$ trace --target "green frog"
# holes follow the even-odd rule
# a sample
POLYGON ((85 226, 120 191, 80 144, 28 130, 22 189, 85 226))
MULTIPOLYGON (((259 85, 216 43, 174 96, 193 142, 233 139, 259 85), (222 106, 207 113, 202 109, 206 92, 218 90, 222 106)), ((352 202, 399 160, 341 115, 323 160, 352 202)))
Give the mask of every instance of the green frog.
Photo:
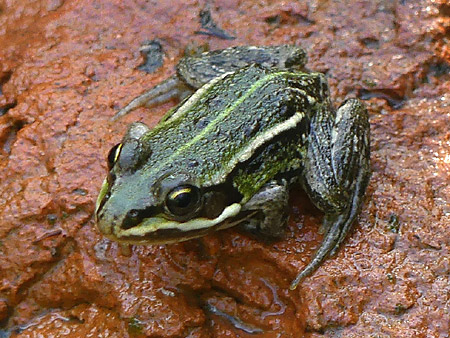
POLYGON ((306 57, 304 50, 294 44, 268 47, 246 46, 226 49, 183 58, 178 65, 175 75, 133 100, 115 115, 115 119, 141 106, 151 106, 174 97, 182 98, 182 102, 167 113, 152 130, 142 123, 132 123, 120 143, 112 148, 108 156, 109 172, 100 191, 95 211, 97 227, 102 234, 115 241, 134 244, 162 244, 187 240, 238 224, 272 238, 281 237, 288 220, 288 200, 290 186, 299 182, 314 204, 324 212, 323 228, 324 239, 311 261, 296 277, 290 288, 294 290, 301 281, 315 271, 328 256, 335 254, 346 236, 360 209, 370 175, 369 132, 368 112, 358 99, 348 99, 336 111, 330 102, 327 80, 323 74, 305 71, 306 57))

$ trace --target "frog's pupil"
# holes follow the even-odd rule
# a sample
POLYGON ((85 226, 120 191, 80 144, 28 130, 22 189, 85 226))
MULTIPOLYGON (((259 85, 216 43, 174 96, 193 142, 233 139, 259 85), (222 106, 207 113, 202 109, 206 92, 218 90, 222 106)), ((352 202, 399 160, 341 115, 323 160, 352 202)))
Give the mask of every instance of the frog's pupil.
POLYGON ((200 195, 198 187, 188 185, 184 185, 175 188, 169 193, 167 198, 166 203, 167 208, 172 215, 178 217, 186 216, 196 211, 198 206, 200 202, 200 195))
POLYGON ((177 205, 177 207, 181 208, 185 208, 189 206, 191 201, 191 194, 189 193, 182 193, 177 196, 176 197, 174 201, 177 205))

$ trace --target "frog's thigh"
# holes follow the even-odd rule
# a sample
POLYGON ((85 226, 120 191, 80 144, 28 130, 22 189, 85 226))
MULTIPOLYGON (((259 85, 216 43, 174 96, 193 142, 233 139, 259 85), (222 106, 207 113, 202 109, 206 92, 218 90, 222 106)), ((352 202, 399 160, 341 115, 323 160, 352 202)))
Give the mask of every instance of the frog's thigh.
POLYGON ((351 99, 344 103, 334 114, 324 109, 318 111, 312 120, 307 157, 305 161, 304 186, 314 203, 327 214, 341 214, 353 201, 354 194, 357 189, 358 198, 362 198, 368 178, 369 166, 369 128, 367 112, 358 99, 351 99), (365 186, 357 188, 361 184, 365 186))
POLYGON ((256 230, 266 235, 273 237, 279 237, 283 234, 289 216, 288 207, 288 201, 289 197, 287 183, 283 181, 281 182, 271 181, 264 185, 259 192, 252 197, 244 206, 243 211, 253 211, 251 210, 262 211, 247 221, 242 225, 247 229, 252 230, 256 230))
POLYGON ((369 166, 369 127, 367 111, 358 100, 352 99, 341 106, 335 114, 324 109, 319 112, 312 118, 307 157, 305 161, 305 168, 303 185, 314 203, 325 212, 323 227, 325 234, 323 241, 310 263, 299 273, 291 285, 291 289, 295 289, 299 282, 316 270, 327 256, 335 254, 345 237, 358 213, 370 175, 369 166))

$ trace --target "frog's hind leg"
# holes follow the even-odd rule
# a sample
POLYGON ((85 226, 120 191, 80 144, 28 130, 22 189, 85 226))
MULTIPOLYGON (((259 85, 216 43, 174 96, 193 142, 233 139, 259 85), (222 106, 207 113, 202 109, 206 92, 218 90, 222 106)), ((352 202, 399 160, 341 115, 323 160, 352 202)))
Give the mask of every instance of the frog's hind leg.
POLYGON ((359 211, 370 176, 369 129, 368 115, 364 106, 356 99, 352 99, 345 102, 337 111, 335 115, 323 106, 312 119, 307 156, 305 160, 305 169, 303 186, 317 207, 325 212, 323 227, 325 231, 324 240, 311 261, 297 276, 290 288, 295 289, 299 282, 316 270, 327 257, 336 253, 340 245, 344 240, 359 211))
POLYGON ((154 87, 135 98, 124 107, 117 112, 111 120, 116 120, 121 117, 136 109, 144 106, 148 107, 160 104, 169 100, 176 98, 182 99, 192 92, 192 89, 188 88, 188 86, 178 79, 177 75, 173 75, 163 82, 154 87))

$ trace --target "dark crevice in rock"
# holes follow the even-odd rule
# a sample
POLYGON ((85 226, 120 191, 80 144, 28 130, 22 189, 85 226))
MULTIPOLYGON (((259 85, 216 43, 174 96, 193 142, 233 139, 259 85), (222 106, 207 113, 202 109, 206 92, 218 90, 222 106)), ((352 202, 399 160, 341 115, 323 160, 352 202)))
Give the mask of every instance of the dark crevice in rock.
POLYGON ((12 71, 7 71, 2 75, 0 77, 0 95, 3 95, 2 90, 2 86, 6 83, 8 82, 12 75, 12 71))
POLYGON ((14 108, 17 104, 17 102, 15 101, 11 103, 10 103, 0 106, 0 116, 1 116, 5 115, 8 111, 10 109, 14 108))
POLYGON ((450 74, 450 64, 446 62, 443 60, 436 62, 429 65, 425 76, 424 79, 425 83, 431 77, 438 77, 445 76, 450 74))
POLYGON ((1 106, 0 107, 0 116, 2 116, 6 114, 10 109, 15 107, 16 105, 17 107, 17 101, 13 101, 13 102, 5 104, 1 106))
MULTIPOLYGON (((63 262, 71 253, 75 251, 77 245, 73 238, 64 236, 62 240, 57 245, 50 249, 52 258, 51 261, 43 263, 42 262, 36 263, 32 263, 30 268, 32 269, 34 265, 39 265, 39 268, 36 274, 29 279, 23 282, 18 288, 15 300, 7 305, 12 308, 18 304, 29 296, 29 290, 42 281, 50 274, 59 267, 60 262, 63 262)), ((20 326, 14 326, 9 330, 13 332, 21 332, 24 328, 20 326)), ((0 331, 0 338, 2 337, 0 331)))
MULTIPOLYGON (((3 96, 3 85, 9 81, 13 73, 12 71, 5 71, 0 77, 0 97, 3 96)), ((8 102, 1 104, 0 105, 0 116, 5 115, 9 109, 14 108, 17 104, 16 100, 12 102, 8 102)))
POLYGON ((3 135, 0 139, 0 145, 3 151, 4 152, 8 154, 11 152, 11 147, 14 143, 16 140, 18 131, 24 127, 25 123, 22 121, 16 121, 11 123, 8 129, 8 132, 3 135))
POLYGON ((365 38, 361 40, 361 43, 366 47, 372 49, 379 49, 380 43, 378 39, 372 38, 365 38))
POLYGON ((450 17, 450 3, 443 3, 438 6, 438 8, 439 14, 443 16, 450 17))
POLYGON ((294 26, 300 24, 308 25, 312 25, 316 23, 315 22, 314 20, 308 18, 307 16, 296 13, 287 12, 283 12, 283 13, 270 16, 265 18, 264 21, 268 24, 278 27, 283 26, 290 26, 288 25, 294 26))
POLYGON ((398 109, 402 107, 406 99, 406 98, 401 96, 393 90, 387 89, 373 89, 375 90, 360 89, 357 96, 363 100, 367 100, 373 98, 380 98, 386 100, 387 104, 394 109, 398 109))

